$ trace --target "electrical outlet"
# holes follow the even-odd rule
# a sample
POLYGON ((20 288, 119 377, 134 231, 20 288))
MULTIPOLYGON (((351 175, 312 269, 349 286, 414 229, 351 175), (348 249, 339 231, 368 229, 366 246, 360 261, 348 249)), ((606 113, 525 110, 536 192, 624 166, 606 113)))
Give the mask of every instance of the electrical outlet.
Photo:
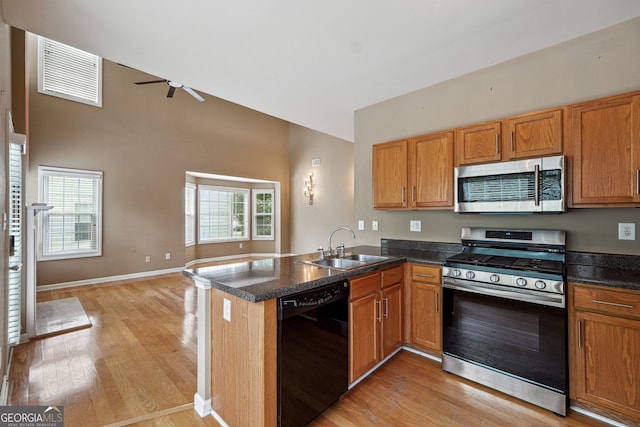
POLYGON ((619 223, 618 226, 618 239, 621 240, 635 240, 635 223, 619 223))
POLYGON ((145 258, 145 262, 148 263, 151 261, 151 257, 150 256, 146 256, 145 258))
POLYGON ((421 232, 421 221, 419 220, 410 220, 410 231, 415 232, 421 232))
POLYGON ((358 223, 358 230, 363 231, 365 228, 365 221, 363 220, 359 220, 358 223))
POLYGON ((229 322, 231 321, 231 305, 230 300, 229 300, 225 298, 223 300, 223 319, 229 322))
POLYGON ((171 258, 171 254, 170 253, 166 253, 165 255, 165 259, 168 260, 172 259, 171 258))
POLYGON ((378 231, 379 229, 379 224, 377 220, 373 220, 371 225, 372 229, 372 231, 378 231))
POLYGON ((239 243, 239 248, 243 248, 243 243, 239 243))

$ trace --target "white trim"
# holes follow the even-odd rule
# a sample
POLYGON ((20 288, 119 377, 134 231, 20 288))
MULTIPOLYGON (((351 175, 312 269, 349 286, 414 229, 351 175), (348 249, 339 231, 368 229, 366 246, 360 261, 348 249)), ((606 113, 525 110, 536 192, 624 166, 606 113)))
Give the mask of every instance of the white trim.
POLYGON ((416 349, 411 347, 406 346, 402 346, 402 349, 432 360, 438 362, 438 363, 442 363, 442 359, 441 358, 422 351, 416 349))
POLYGON ((203 418, 212 413, 211 399, 205 399, 195 392, 194 399, 194 409, 198 414, 202 418, 203 418))
POLYGON ((7 368, 4 377, 2 378, 2 382, 0 390, 0 406, 7 406, 8 398, 9 386, 9 382, 8 380, 10 373, 12 362, 13 355, 13 351, 14 347, 11 345, 8 349, 9 355, 7 362, 7 368))
POLYGON ((400 346, 386 357, 379 362, 373 367, 363 374, 357 379, 348 386, 349 390, 356 386, 360 382, 367 377, 394 356, 399 352, 404 349, 404 346, 400 346))
POLYGON ((223 427, 229 427, 229 426, 217 412, 213 410, 211 410, 211 416, 223 427))
POLYGON ((606 417, 582 408, 574 406, 570 406, 570 410, 580 413, 586 416, 591 418, 611 425, 617 427, 628 427, 627 425, 606 417))

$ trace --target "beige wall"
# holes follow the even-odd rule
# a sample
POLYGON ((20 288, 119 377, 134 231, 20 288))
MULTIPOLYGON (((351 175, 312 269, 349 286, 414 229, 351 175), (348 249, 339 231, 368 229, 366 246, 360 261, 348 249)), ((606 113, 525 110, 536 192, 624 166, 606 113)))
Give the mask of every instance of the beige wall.
POLYGON ((380 238, 396 238, 450 242, 459 242, 460 226, 487 226, 564 229, 568 231, 568 248, 572 250, 614 253, 640 254, 640 244, 636 241, 617 241, 617 222, 634 222, 640 228, 640 209, 590 209, 570 210, 567 214, 546 216, 522 215, 461 215, 451 212, 396 212, 373 210, 372 205, 371 166, 371 146, 376 143, 484 121, 634 90, 640 89, 640 51, 638 43, 640 39, 640 18, 458 78, 374 105, 355 112, 355 219, 366 219, 367 233, 360 233, 363 243, 379 244, 380 238), (413 219, 422 220, 422 233, 409 232, 409 222, 413 219), (372 232, 370 221, 380 220, 380 231, 372 232))
MULTIPOLYGON (((353 228, 359 238, 354 219, 353 174, 353 143, 292 124, 290 128, 289 145, 291 184, 291 251, 298 254, 312 252, 320 246, 326 249, 328 236, 332 230, 339 226, 348 226, 353 228), (313 171, 317 194, 313 204, 309 206, 308 199, 303 195, 304 180, 313 171), (320 158, 320 166, 311 167, 314 158, 320 158)), ((336 244, 344 243, 349 247, 357 243, 348 232, 339 231, 332 242, 336 244)))
MULTIPOLYGON (((181 267, 185 265, 183 209, 183 191, 186 171, 246 177, 279 182, 282 190, 282 251, 288 251, 289 196, 288 123, 208 95, 202 104, 180 89, 171 100, 166 98, 167 86, 162 84, 137 86, 133 82, 153 79, 149 75, 108 61, 104 62, 103 108, 96 108, 37 93, 34 40, 30 40, 30 130, 27 199, 29 203, 37 200, 37 166, 43 165, 104 171, 103 236, 103 256, 73 260, 38 262, 38 284, 57 283, 181 267), (171 261, 164 260, 167 252, 171 253, 171 261), (144 262, 147 255, 152 257, 150 263, 144 262)), ((236 246, 223 245, 219 255, 239 253, 236 246)), ((199 255, 188 251, 190 257, 199 255)))

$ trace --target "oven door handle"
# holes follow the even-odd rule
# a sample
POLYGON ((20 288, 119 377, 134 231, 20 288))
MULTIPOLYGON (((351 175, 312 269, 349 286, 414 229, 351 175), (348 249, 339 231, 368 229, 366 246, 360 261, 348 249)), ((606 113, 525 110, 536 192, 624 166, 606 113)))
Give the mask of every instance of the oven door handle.
POLYGON ((565 296, 560 294, 544 294, 534 291, 530 292, 516 291, 500 288, 486 284, 467 284, 462 281, 453 279, 451 280, 443 281, 443 287, 464 292, 504 298, 524 302, 562 308, 566 308, 565 300, 565 296))

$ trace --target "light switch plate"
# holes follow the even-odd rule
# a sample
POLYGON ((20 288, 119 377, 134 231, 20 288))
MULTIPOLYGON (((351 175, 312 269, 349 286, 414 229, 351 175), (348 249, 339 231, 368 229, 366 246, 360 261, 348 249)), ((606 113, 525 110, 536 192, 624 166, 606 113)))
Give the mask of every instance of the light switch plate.
POLYGON ((364 220, 358 220, 358 230, 363 231, 365 228, 365 224, 364 220))
POLYGON ((410 220, 410 231, 415 232, 421 232, 421 221, 419 220, 410 220))
POLYGON ((372 223, 371 228, 372 226, 372 231, 378 231, 379 229, 379 224, 377 220, 373 220, 372 223))
POLYGON ((230 300, 229 300, 225 298, 223 300, 223 319, 230 322, 231 320, 231 307, 230 300))
POLYGON ((618 239, 621 240, 635 240, 635 223, 619 223, 618 226, 618 239))

